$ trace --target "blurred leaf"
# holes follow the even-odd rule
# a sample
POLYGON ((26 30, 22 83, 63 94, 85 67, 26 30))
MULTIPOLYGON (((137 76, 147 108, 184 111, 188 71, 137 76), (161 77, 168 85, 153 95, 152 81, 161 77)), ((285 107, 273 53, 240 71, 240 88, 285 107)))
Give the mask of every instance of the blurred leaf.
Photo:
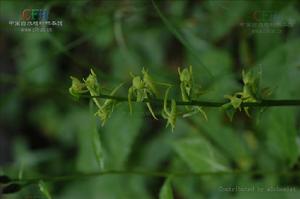
POLYGON ((75 113, 74 111, 73 115, 74 119, 74 124, 78 125, 77 126, 77 137, 78 145, 79 149, 77 157, 77 169, 80 171, 88 172, 92 171, 99 170, 98 159, 95 158, 94 147, 93 145, 95 133, 95 116, 91 114, 88 110, 84 111, 79 111, 75 113))
MULTIPOLYGON (((16 167, 16 173, 18 173, 21 169, 23 173, 34 168, 40 164, 44 163, 50 160, 57 158, 59 155, 59 153, 57 149, 51 148, 42 149, 38 150, 34 150, 34 151, 30 150, 30 146, 27 140, 26 141, 23 137, 19 137, 14 140, 14 144, 13 146, 15 162, 14 163, 16 167)), ((33 170, 34 174, 36 171, 33 170)), ((30 174, 33 175, 33 173, 30 174)))
POLYGON ((244 16, 251 7, 251 2, 249 1, 205 1, 204 3, 204 7, 208 10, 209 14, 205 16, 208 18, 202 19, 203 23, 201 27, 206 27, 207 32, 210 39, 215 40, 221 39, 224 35, 228 34, 235 25, 238 25, 243 16, 244 16))
MULTIPOLYGON (((299 91, 300 81, 298 77, 300 74, 300 70, 296 68, 300 64, 300 59, 297 53, 300 49, 300 39, 293 39, 279 46, 267 54, 259 63, 263 70, 262 77, 263 86, 271 86, 275 87, 274 97, 285 99, 293 97, 299 97, 300 95, 299 91)), ((267 136, 265 141, 269 147, 269 151, 277 157, 280 164, 277 166, 284 167, 290 166, 297 161, 296 160, 299 153, 296 140, 297 135, 296 132, 296 114, 295 110, 300 110, 297 108, 292 110, 285 108, 278 109, 274 108, 265 113, 261 122, 260 123, 264 130, 262 130, 267 136)))
MULTIPOLYGON (((191 177, 179 178, 174 178, 172 179, 173 189, 176 194, 174 194, 176 197, 177 193, 179 193, 181 198, 203 199, 208 198, 202 190, 205 190, 204 186, 206 185, 203 184, 206 184, 203 177, 199 178, 194 176, 191 177), (195 189, 197 190, 199 191, 195 191, 195 189)), ((209 186, 211 184, 207 184, 206 186, 209 186)))
POLYGON ((264 58, 259 61, 257 65, 262 67, 262 86, 271 86, 276 88, 275 93, 276 97, 281 98, 288 98, 293 96, 298 97, 300 96, 299 89, 300 82, 300 78, 296 78, 300 75, 300 70, 296 68, 300 65, 300 58, 297 52, 300 51, 300 39, 292 39, 276 48, 268 53, 264 58), (273 80, 276 79, 276 82, 273 80))
POLYGON ((169 178, 167 179, 166 179, 160 191, 159 195, 159 199, 173 199, 173 193, 171 185, 170 178, 169 178))
POLYGON ((221 110, 208 110, 208 116, 209 120, 205 123, 197 118, 194 118, 196 124, 199 124, 199 127, 196 127, 200 134, 204 134, 212 142, 214 147, 225 157, 228 159, 233 160, 240 166, 245 169, 251 167, 251 158, 249 152, 245 143, 238 133, 239 131, 235 129, 231 128, 222 122, 224 114, 221 110))
POLYGON ((95 178, 87 180, 68 183, 66 188, 64 192, 60 194, 59 199, 83 199, 81 198, 97 199, 101 198, 108 199, 125 199, 134 198, 151 199, 145 185, 144 180, 142 177, 127 175, 123 176, 102 176, 98 178, 95 178))
POLYGON ((40 190, 44 195, 47 199, 52 199, 52 198, 47 188, 45 183, 42 181, 40 181, 39 184, 39 188, 40 190))
POLYGON ((55 49, 50 46, 45 48, 44 44, 49 42, 49 37, 45 34, 31 33, 33 34, 26 34, 22 36, 21 44, 25 50, 18 54, 19 56, 17 60, 18 70, 20 75, 27 81, 33 84, 38 85, 46 85, 53 81, 53 77, 55 73, 54 60, 50 58, 51 50, 55 49))
POLYGON ((267 136, 265 141, 271 154, 275 155, 279 159, 275 167, 276 169, 280 169, 289 167, 293 165, 297 160, 299 153, 299 149, 298 145, 296 141, 297 133, 295 117, 295 113, 293 110, 283 109, 273 109, 268 111, 268 112, 263 118, 261 124, 264 128, 267 136))
POLYGON ((206 141, 202 139, 198 138, 187 138, 175 142, 174 147, 175 150, 183 161, 187 162, 186 163, 193 171, 198 172, 207 172, 222 171, 229 170, 221 163, 220 163, 218 159, 212 146, 206 141))
POLYGON ((238 88, 238 84, 234 79, 235 77, 233 71, 232 73, 233 60, 228 52, 224 51, 208 45, 205 49, 201 54, 201 59, 210 66, 211 73, 216 77, 212 80, 206 78, 206 77, 200 69, 198 63, 191 60, 193 59, 188 59, 193 66, 193 70, 195 74, 195 82, 199 83, 202 86, 205 93, 201 97, 201 99, 215 100, 218 99, 224 99, 224 95, 232 92, 238 88))
POLYGON ((177 29, 166 16, 162 13, 160 9, 156 3, 155 0, 152 0, 152 3, 158 15, 169 30, 181 43, 197 60, 197 63, 203 68, 205 72, 209 74, 210 77, 214 77, 213 76, 210 71, 206 64, 203 63, 197 52, 194 48, 182 35, 177 29))
POLYGON ((33 108, 29 114, 30 118, 30 121, 36 125, 45 136, 52 138, 58 135, 54 135, 57 133, 60 126, 60 123, 62 119, 57 107, 52 101, 44 101, 43 103, 39 104, 38 104, 33 108))
POLYGON ((106 124, 103 129, 103 140, 105 144, 106 153, 106 157, 107 167, 111 169, 119 169, 124 168, 127 158, 131 151, 132 144, 134 143, 136 137, 140 131, 143 119, 142 114, 142 109, 134 104, 134 115, 129 115, 128 104, 126 103, 118 105, 118 112, 114 112, 110 119, 106 124))
POLYGON ((132 72, 136 72, 141 70, 141 67, 139 63, 141 63, 143 62, 139 56, 136 51, 130 51, 129 53, 129 50, 125 52, 120 49, 116 49, 109 55, 111 56, 110 58, 112 61, 112 76, 119 79, 126 80, 130 77, 129 73, 132 72), (127 55, 130 54, 130 56, 127 55), (134 64, 131 63, 134 62, 134 64))
POLYGON ((159 169, 162 164, 164 164, 164 162, 172 153, 171 143, 173 139, 174 136, 176 136, 175 133, 173 135, 170 131, 170 129, 167 129, 163 128, 155 137, 150 140, 144 141, 146 142, 143 146, 139 151, 140 152, 139 163, 137 166, 138 168, 140 167, 144 169, 152 170, 159 169))
POLYGON ((255 41, 255 45, 257 45, 256 53, 257 59, 261 60, 262 59, 269 53, 270 49, 274 49, 279 46, 277 45, 282 45, 283 39, 280 34, 258 34, 254 36, 255 41))
MULTIPOLYGON (((141 67, 145 67, 148 68, 149 66, 158 70, 161 70, 161 65, 163 61, 165 55, 164 46, 166 45, 167 41, 167 37, 163 34, 162 34, 160 29, 158 28, 152 29, 148 29, 142 32, 143 31, 135 32, 134 31, 129 35, 128 36, 128 42, 130 45, 131 43, 130 48, 134 48, 138 54, 143 60, 141 67), (149 63, 145 66, 144 63, 149 63), (143 42, 139 41, 143 40, 143 42)), ((139 66, 142 63, 138 63, 139 66)))
POLYGON ((103 170, 104 168, 104 156, 103 152, 102 145, 99 133, 95 128, 93 135, 94 135, 92 139, 93 147, 94 151, 99 167, 100 170, 103 170))

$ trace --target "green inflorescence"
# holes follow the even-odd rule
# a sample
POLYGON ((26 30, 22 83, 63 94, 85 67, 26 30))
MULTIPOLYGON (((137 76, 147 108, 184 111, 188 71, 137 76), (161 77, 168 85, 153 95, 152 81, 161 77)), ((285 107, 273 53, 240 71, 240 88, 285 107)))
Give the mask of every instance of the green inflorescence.
MULTIPOLYGON (((168 98, 170 90, 173 86, 172 84, 160 83, 154 80, 150 75, 147 70, 143 68, 140 75, 135 75, 130 72, 131 80, 131 85, 128 89, 127 99, 130 113, 133 112, 132 101, 146 103, 148 110, 154 119, 159 120, 153 109, 151 103, 154 102, 159 102, 161 110, 160 114, 167 122, 166 127, 171 126, 172 131, 174 130, 176 122, 177 116, 188 117, 200 113, 207 121, 207 115, 201 106, 195 105, 194 101, 198 100, 203 92, 201 92, 201 87, 194 82, 192 66, 182 69, 178 68, 179 80, 180 80, 181 104, 182 106, 184 103, 184 109, 180 112, 178 109, 176 100, 171 98, 170 101, 168 98), (168 88, 164 90, 165 95, 163 101, 159 98, 160 92, 157 85, 162 85, 168 88), (171 107, 167 107, 169 103, 171 107)), ((82 81, 76 78, 71 76, 72 84, 69 90, 70 94, 78 99, 82 95, 88 93, 97 107, 95 115, 99 117, 103 126, 112 114, 115 106, 119 103, 125 101, 124 98, 113 98, 117 92, 124 84, 123 83, 115 87, 106 97, 106 99, 101 99, 104 93, 101 88, 96 75, 92 69, 87 78, 82 81)), ((234 93, 233 95, 225 95, 225 98, 229 99, 229 103, 224 103, 222 107, 231 119, 236 110, 244 110, 249 117, 249 107, 242 106, 243 103, 254 102, 259 102, 265 94, 264 90, 259 87, 260 80, 258 74, 251 71, 246 72, 242 71, 243 87, 242 91, 234 93)))

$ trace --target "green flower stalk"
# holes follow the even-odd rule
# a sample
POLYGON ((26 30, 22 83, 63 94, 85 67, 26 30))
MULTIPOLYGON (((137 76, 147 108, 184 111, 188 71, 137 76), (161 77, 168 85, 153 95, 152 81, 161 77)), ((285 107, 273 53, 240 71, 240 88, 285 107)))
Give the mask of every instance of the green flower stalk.
POLYGON ((122 83, 115 88, 108 94, 103 93, 96 75, 92 69, 87 78, 82 81, 74 77, 71 77, 72 83, 71 87, 69 89, 70 94, 77 98, 86 93, 89 93, 90 98, 92 98, 97 107, 95 115, 99 117, 102 123, 101 122, 102 127, 110 117, 113 112, 116 105, 122 102, 128 102, 131 113, 132 111, 132 101, 138 102, 146 104, 153 118, 158 119, 152 110, 151 103, 154 103, 161 107, 161 116, 167 120, 166 127, 170 126, 173 132, 176 124, 177 116, 188 117, 200 113, 207 119, 205 112, 202 110, 202 106, 213 107, 223 107, 231 120, 236 110, 245 111, 249 117, 249 107, 258 107, 262 108, 268 106, 300 106, 300 100, 267 100, 263 98, 271 93, 269 89, 260 89, 260 77, 255 73, 251 71, 242 73, 243 81, 243 86, 242 91, 234 93, 231 95, 225 95, 225 98, 229 99, 229 102, 219 102, 199 101, 197 100, 201 93, 199 87, 193 81, 192 67, 181 70, 178 68, 180 83, 180 88, 182 101, 177 101, 173 99, 168 100, 168 96, 172 85, 164 83, 155 82, 144 68, 142 71, 142 75, 134 75, 130 73, 132 79, 130 89, 129 87, 127 97, 115 96, 117 92, 124 84, 122 83), (159 94, 159 90, 155 86, 159 84, 168 87, 165 91, 164 99, 158 98, 159 94), (185 111, 183 112, 177 107, 184 106, 185 111))

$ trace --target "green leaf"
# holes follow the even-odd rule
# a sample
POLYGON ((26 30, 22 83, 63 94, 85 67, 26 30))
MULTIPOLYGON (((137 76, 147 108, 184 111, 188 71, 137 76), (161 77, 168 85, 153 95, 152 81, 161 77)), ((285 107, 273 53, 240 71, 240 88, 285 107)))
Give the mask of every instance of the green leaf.
POLYGON ((266 132, 267 138, 265 141, 271 153, 276 157, 278 162, 277 167, 281 167, 286 168, 293 165, 296 161, 299 153, 299 149, 296 141, 297 133, 295 117, 295 111, 286 109, 273 109, 268 111, 265 116, 261 123, 263 125, 266 132))
POLYGON ((42 181, 40 181, 39 184, 39 188, 40 190, 44 195, 47 199, 52 199, 52 198, 44 182, 42 181))
POLYGON ((76 125, 78 145, 79 151, 78 149, 77 162, 77 169, 82 172, 88 172, 92 170, 99 170, 99 165, 95 156, 94 148, 93 143, 94 134, 96 126, 95 121, 95 116, 90 112, 92 111, 82 111, 84 110, 72 113, 74 120, 73 120, 76 125))
POLYGON ((300 39, 292 39, 282 45, 278 46, 278 47, 271 51, 262 59, 257 63, 262 69, 262 86, 272 86, 272 88, 277 88, 274 92, 275 97, 281 98, 296 97, 300 97, 299 89, 300 79, 299 77, 300 73, 299 66, 300 60, 299 56, 300 44, 300 39), (274 83, 274 78, 276 80, 274 83))
POLYGON ((106 166, 111 169, 120 169, 124 167, 128 156, 131 152, 131 148, 135 140, 137 135, 143 132, 140 132, 140 128, 143 120, 141 107, 134 103, 134 110, 131 116, 129 112, 127 103, 123 103, 118 106, 118 111, 114 112, 111 118, 103 128, 103 134, 102 139, 105 144, 106 153, 105 154, 106 166))
MULTIPOLYGON (((222 154, 222 156, 229 160, 236 162, 240 168, 246 169, 250 167, 252 160, 249 153, 247 146, 241 136, 236 133, 236 130, 228 126, 228 124, 224 123, 224 113, 221 111, 216 109, 214 110, 208 110, 207 113, 210 119, 206 122, 196 118, 191 118, 195 121, 196 127, 197 132, 204 135, 207 140, 211 143, 218 152, 222 154)), ((232 115, 228 109, 226 114, 232 115)), ((231 110, 236 110, 232 108, 231 110)))
POLYGON ((183 161, 187 163, 191 169, 195 172, 206 172, 223 171, 227 170, 226 166, 223 165, 218 159, 216 152, 213 148, 212 145, 203 139, 199 138, 187 138, 178 141, 174 143, 174 148, 177 153, 183 161))
POLYGON ((127 176, 105 175, 100 177, 95 178, 91 178, 81 181, 73 181, 66 187, 65 191, 61 194, 59 198, 68 199, 81 199, 85 198, 92 199, 97 199, 101 198, 106 199, 133 199, 137 198, 146 199, 150 199, 152 198, 149 193, 148 187, 146 181, 143 177, 137 176, 127 176))
POLYGON ((159 199, 173 199, 173 194, 170 179, 169 177, 168 179, 166 179, 160 191, 159 195, 159 199))
POLYGON ((239 89, 240 87, 235 80, 235 75, 232 70, 233 61, 230 55, 227 51, 221 50, 210 45, 208 45, 201 53, 201 58, 209 67, 211 71, 215 77, 212 82, 203 73, 199 67, 198 64, 188 57, 187 61, 193 66, 193 70, 195 82, 198 82, 202 84, 204 89, 206 92, 202 95, 201 99, 211 100, 214 99, 219 99, 223 98, 225 93, 229 94, 239 89))
MULTIPOLYGON (((299 88, 300 82, 300 71, 298 67, 300 62, 299 54, 300 46, 300 39, 291 39, 271 51, 262 59, 258 63, 262 69, 262 86, 271 86, 274 88, 274 98, 299 98, 300 96, 299 88)), ((299 154, 299 150, 297 146, 297 131, 296 124, 297 126, 296 117, 297 117, 296 108, 291 109, 282 107, 283 108, 277 109, 273 108, 265 112, 260 123, 260 127, 262 127, 262 132, 265 133, 266 137, 265 141, 269 150, 276 158, 277 163, 276 166, 286 168, 296 162, 296 158, 299 154)))
POLYGON ((104 156, 103 152, 102 145, 100 137, 100 131, 99 131, 96 129, 95 128, 92 139, 93 148, 96 159, 99 166, 99 169, 102 170, 104 169, 104 156))
POLYGON ((205 1, 203 7, 208 10, 208 14, 206 19, 201 19, 207 23, 202 24, 206 27, 209 37, 213 40, 217 40, 221 38, 225 35, 229 33, 234 26, 239 24, 243 17, 251 7, 251 6, 250 2, 246 1, 205 1))

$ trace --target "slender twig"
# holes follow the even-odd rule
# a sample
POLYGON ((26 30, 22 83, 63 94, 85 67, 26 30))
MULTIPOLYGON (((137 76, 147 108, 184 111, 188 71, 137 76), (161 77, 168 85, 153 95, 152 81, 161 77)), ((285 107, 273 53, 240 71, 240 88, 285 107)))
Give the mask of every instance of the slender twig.
POLYGON ((239 170, 214 171, 212 172, 175 172, 153 171, 125 171, 111 170, 99 172, 83 173, 79 173, 71 175, 57 176, 37 177, 39 178, 16 179, 12 181, 27 184, 32 184, 36 183, 40 181, 57 182, 75 180, 79 180, 94 177, 98 177, 106 175, 133 175, 153 177, 162 177, 162 178, 171 176, 176 177, 194 177, 209 176, 232 175, 300 175, 300 170, 292 171, 257 171, 245 170, 247 171, 239 170))
MULTIPOLYGON (((284 100, 280 99, 282 100, 262 100, 255 102, 245 102, 241 104, 241 107, 263 107, 282 106, 300 106, 300 101, 299 99, 291 100, 284 100)), ((193 106, 212 107, 220 107, 227 103, 229 102, 227 101, 221 102, 203 101, 199 101, 193 100, 188 102, 184 101, 176 101, 176 105, 183 106, 193 106)), ((94 98, 111 99, 115 100, 119 102, 128 102, 128 98, 127 97, 119 96, 114 96, 102 94, 98 96, 83 96, 81 97, 88 98, 94 98)), ((165 100, 161 99, 154 98, 152 99, 146 99, 140 103, 144 103, 149 102, 154 104, 163 105, 164 101, 165 100)), ((168 100, 168 104, 172 101, 168 100)), ((132 100, 133 102, 136 100, 132 100)))

